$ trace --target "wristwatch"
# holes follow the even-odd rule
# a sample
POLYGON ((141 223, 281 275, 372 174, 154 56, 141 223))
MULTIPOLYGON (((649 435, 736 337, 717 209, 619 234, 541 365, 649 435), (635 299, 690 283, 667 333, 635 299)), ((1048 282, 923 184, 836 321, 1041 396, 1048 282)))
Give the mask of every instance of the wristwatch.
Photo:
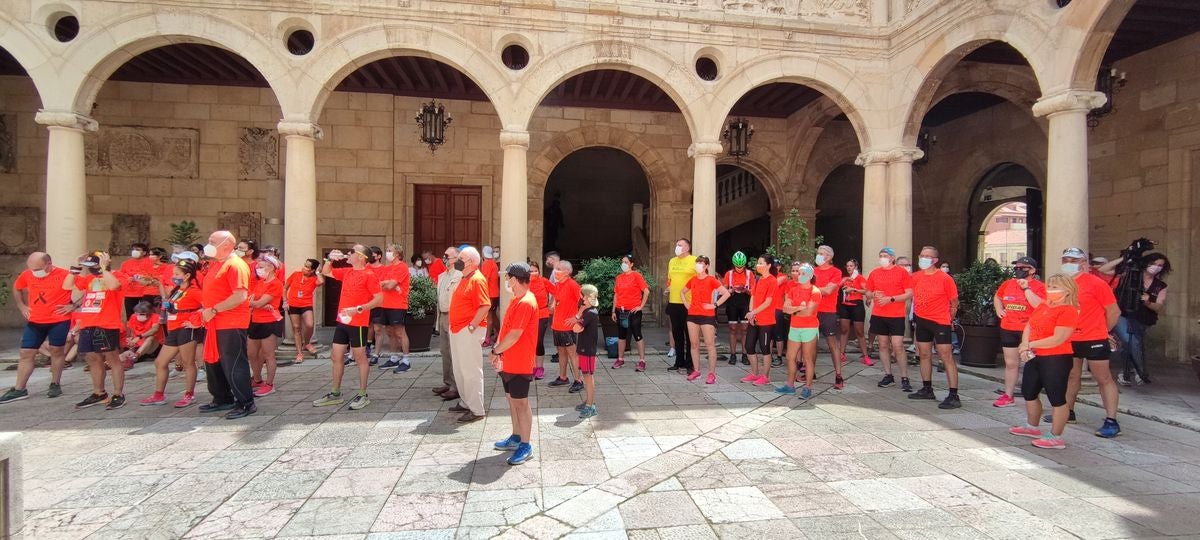
POLYGON ((362 305, 360 305, 355 308, 357 313, 361 313, 364 311, 362 305))
POLYGON ((468 325, 467 329, 471 332, 473 332, 478 328, 474 325, 468 325))

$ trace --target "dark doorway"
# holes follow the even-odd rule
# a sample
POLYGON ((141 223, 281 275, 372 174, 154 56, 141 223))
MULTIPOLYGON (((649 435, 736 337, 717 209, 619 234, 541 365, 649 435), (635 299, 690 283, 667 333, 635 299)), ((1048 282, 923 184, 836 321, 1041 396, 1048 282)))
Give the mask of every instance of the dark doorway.
POLYGON ((418 185, 414 187, 414 254, 428 250, 440 255, 448 246, 466 244, 478 246, 482 237, 481 227, 482 219, 482 188, 478 186, 418 185))
POLYGON ((649 188, 645 174, 637 160, 622 150, 604 147, 578 149, 562 160, 550 174, 544 194, 543 237, 543 251, 558 251, 564 258, 575 261, 604 256, 617 257, 630 252, 633 246, 632 231, 634 204, 640 204, 647 208, 650 201, 649 188))
POLYGON ((863 214, 863 199, 864 169, 858 166, 847 164, 838 167, 827 176, 818 193, 816 202, 817 214, 815 228, 815 235, 823 236, 824 242, 835 250, 835 264, 842 266, 846 260, 853 258, 861 262, 863 214))
POLYGON ((754 174, 736 165, 722 164, 717 166, 717 254, 696 254, 711 256, 718 272, 722 274, 732 267, 732 253, 742 251, 750 261, 764 253, 771 242, 770 200, 764 187, 754 174))
POLYGON ((1043 212, 1043 195, 1034 176, 1022 166, 1012 163, 1002 163, 989 170, 980 180, 972 194, 968 209, 969 223, 966 252, 978 260, 994 259, 1002 265, 1009 265, 1018 257, 1028 255, 1034 257, 1040 264, 1044 263, 1043 236, 1044 219, 1043 212))

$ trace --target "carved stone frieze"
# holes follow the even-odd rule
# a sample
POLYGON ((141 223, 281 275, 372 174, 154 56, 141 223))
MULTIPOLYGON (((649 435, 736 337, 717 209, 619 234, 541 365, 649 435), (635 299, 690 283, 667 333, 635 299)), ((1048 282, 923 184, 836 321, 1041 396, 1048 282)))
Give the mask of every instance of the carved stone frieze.
POLYGON ((239 179, 279 179, 279 146, 278 131, 254 127, 242 128, 239 143, 239 179))
POLYGON ((237 239, 242 240, 251 240, 260 241, 262 237, 262 225, 263 221, 261 213, 257 212, 222 212, 218 219, 218 226, 220 230, 227 230, 232 232, 237 239))
POLYGON ((0 255, 27 255, 31 252, 37 250, 40 244, 39 240, 42 214, 39 208, 33 207, 0 207, 0 255))
POLYGON ((150 237, 150 216, 146 214, 114 214, 112 219, 110 244, 108 249, 109 253, 118 254, 125 254, 129 249, 131 244, 138 242, 153 244, 150 237))
POLYGON ((825 21, 841 23, 864 24, 870 21, 870 2, 866 0, 800 0, 798 15, 803 19, 808 20, 825 21))
POLYGON ((195 129, 130 126, 111 126, 88 136, 85 145, 85 164, 87 173, 98 175, 173 178, 198 178, 199 131, 195 129))

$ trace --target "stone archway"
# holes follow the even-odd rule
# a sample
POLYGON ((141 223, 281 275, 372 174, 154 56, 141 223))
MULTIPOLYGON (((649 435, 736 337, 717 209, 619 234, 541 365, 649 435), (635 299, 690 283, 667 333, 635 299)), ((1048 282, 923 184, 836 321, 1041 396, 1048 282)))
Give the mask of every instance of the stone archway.
MULTIPOLYGON (((1005 162, 993 166, 979 178, 966 205, 968 220, 968 232, 964 253, 973 258, 993 257, 1003 265, 1011 264, 1016 257, 1030 255, 1043 264, 1044 192, 1035 175, 1027 168, 1017 163, 1005 162), (986 254, 983 246, 988 243, 989 232, 994 235, 998 232, 1010 237, 1020 237, 1025 247, 1017 252, 1009 252, 986 254), (1019 217, 1016 211, 1008 212, 1006 208, 1020 205, 1019 217), (989 222, 997 219, 1005 221, 989 226, 989 222)), ((1009 238, 1011 244, 1014 238, 1009 238)))
POLYGON ((644 215, 650 204, 650 190, 645 172, 634 157, 622 150, 607 146, 588 146, 574 151, 557 163, 547 180, 541 194, 544 202, 542 226, 543 251, 555 250, 568 260, 583 260, 599 257, 613 257, 633 252, 636 261, 648 255, 649 234, 644 215))

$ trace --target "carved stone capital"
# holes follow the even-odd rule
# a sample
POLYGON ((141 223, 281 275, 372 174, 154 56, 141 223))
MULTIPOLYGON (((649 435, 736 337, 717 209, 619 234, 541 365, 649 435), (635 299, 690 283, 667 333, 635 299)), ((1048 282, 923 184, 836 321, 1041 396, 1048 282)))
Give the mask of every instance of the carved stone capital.
POLYGON ((693 158, 703 156, 715 157, 723 152, 723 147, 721 143, 713 141, 702 141, 692 143, 688 149, 688 156, 693 158))
POLYGON ((924 157, 924 153, 921 149, 913 147, 898 147, 887 151, 889 163, 900 162, 905 162, 910 163, 924 157))
POLYGON ((1084 113, 1101 106, 1108 100, 1103 93, 1089 90, 1081 90, 1073 89, 1040 98, 1032 107, 1033 114, 1038 117, 1051 116, 1062 113, 1071 112, 1084 113))
POLYGON ((48 127, 59 127, 73 129, 88 132, 95 132, 98 128, 98 124, 93 118, 69 111, 55 111, 39 110, 35 116, 35 122, 48 127))
POLYGON ((897 162, 912 162, 920 159, 924 156, 924 152, 918 148, 908 147, 895 147, 893 148, 868 150, 861 153, 856 157, 855 164, 864 167, 876 164, 887 164, 897 162))
POLYGON ((512 148, 527 150, 530 145, 530 134, 526 131, 504 129, 500 133, 499 139, 501 147, 505 149, 512 148))
POLYGON ((323 132, 319 125, 314 123, 287 121, 278 122, 277 129, 281 135, 288 136, 297 136, 304 137, 316 140, 323 138, 323 132))

